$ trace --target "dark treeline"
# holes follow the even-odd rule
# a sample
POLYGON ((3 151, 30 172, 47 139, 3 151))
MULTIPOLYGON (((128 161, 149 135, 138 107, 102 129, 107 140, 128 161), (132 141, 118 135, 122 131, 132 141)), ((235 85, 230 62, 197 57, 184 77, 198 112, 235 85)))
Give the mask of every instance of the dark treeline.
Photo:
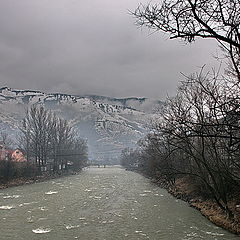
POLYGON ((33 161, 37 164, 41 166, 49 162, 53 162, 54 171, 58 170, 59 164, 67 166, 68 161, 72 161, 75 165, 75 168, 81 168, 82 165, 86 164, 87 158, 87 146, 86 141, 78 137, 76 132, 69 122, 58 117, 56 115, 42 107, 33 106, 27 113, 23 121, 23 125, 21 129, 22 133, 21 140, 22 148, 25 150, 28 161, 33 161))
POLYGON ((5 160, 1 160, 0 163, 0 183, 7 183, 7 182, 15 179, 24 178, 28 179, 29 178, 35 177, 41 174, 38 169, 35 165, 27 162, 18 163, 18 162, 9 161, 5 160))
POLYGON ((176 178, 187 176, 198 186, 203 195, 211 196, 217 203, 220 207, 229 213, 228 203, 234 193, 239 190, 240 182, 240 161, 239 157, 240 151, 240 120, 238 99, 235 99, 237 89, 233 86, 229 89, 225 83, 210 76, 197 75, 191 77, 181 84, 175 97, 167 100, 167 106, 162 115, 162 119, 154 124, 150 133, 143 139, 139 141, 139 148, 135 150, 126 149, 122 153, 121 159, 122 165, 128 168, 137 168, 141 171, 150 176, 163 178, 171 184, 175 183, 176 178))
POLYGON ((68 171, 78 171, 82 169, 82 167, 86 166, 88 158, 88 151, 87 142, 79 137, 74 128, 69 122, 60 118, 50 111, 41 106, 37 106, 33 105, 27 112, 22 124, 21 131, 19 138, 19 144, 20 148, 25 154, 26 162, 20 163, 9 161, 1 161, 0 176, 2 180, 7 180, 20 177, 32 177, 41 174, 45 172, 49 174, 61 173, 68 171))
POLYGON ((143 139, 139 141, 139 148, 134 150, 126 149, 122 152, 121 161, 126 168, 137 169, 150 176, 163 179, 173 186, 178 178, 187 177, 190 183, 194 183, 201 195, 213 199, 217 204, 228 216, 234 217, 229 205, 230 200, 239 192, 240 182, 240 91, 239 83, 240 79, 240 23, 239 19, 240 3, 234 0, 213 0, 209 1, 201 0, 165 0, 160 4, 140 5, 133 14, 139 26, 146 26, 155 31, 161 31, 169 34, 171 39, 178 38, 187 42, 192 42, 197 38, 209 38, 217 40, 222 51, 225 70, 223 75, 213 71, 205 74, 203 69, 198 73, 185 78, 178 88, 176 97, 166 99, 166 107, 161 116, 153 125, 149 134, 143 139))

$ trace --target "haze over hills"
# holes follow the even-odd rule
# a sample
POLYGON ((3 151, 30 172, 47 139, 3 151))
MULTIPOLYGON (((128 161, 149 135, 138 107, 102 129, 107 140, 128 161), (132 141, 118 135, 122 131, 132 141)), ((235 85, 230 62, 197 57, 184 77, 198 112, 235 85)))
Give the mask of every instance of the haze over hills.
POLYGON ((54 112, 61 117, 70 121, 75 126, 81 137, 87 139, 89 147, 89 155, 91 159, 97 160, 101 161, 103 159, 111 161, 118 156, 123 148, 135 146, 137 141, 146 133, 148 124, 152 117, 159 113, 164 105, 162 101, 143 98, 114 98, 94 95, 82 96, 71 95, 59 93, 44 93, 40 91, 26 90, 17 90, 6 87, 0 88, 0 131, 6 131, 14 139, 19 132, 18 129, 28 107, 34 104, 40 104, 54 112))

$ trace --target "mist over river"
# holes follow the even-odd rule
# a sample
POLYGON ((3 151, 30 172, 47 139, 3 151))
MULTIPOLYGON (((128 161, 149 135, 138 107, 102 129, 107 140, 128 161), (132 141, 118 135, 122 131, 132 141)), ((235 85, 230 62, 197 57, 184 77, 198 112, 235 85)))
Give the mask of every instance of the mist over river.
POLYGON ((212 240, 231 240, 240 238, 222 229, 217 227, 206 219, 196 210, 189 207, 186 203, 176 199, 170 195, 164 190, 151 183, 150 180, 136 173, 125 170, 119 167, 96 168, 92 167, 81 172, 80 174, 39 183, 32 184, 0 190, 0 222, 1 230, 0 239, 3 240, 72 240, 76 239, 87 240, 99 239, 104 240, 126 239, 183 240, 201 239, 212 240))

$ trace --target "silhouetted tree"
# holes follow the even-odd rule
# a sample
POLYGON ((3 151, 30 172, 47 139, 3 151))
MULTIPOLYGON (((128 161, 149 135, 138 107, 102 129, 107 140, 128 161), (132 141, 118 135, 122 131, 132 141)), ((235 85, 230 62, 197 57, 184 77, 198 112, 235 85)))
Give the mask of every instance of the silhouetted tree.
POLYGON ((177 38, 182 39, 187 42, 193 42, 196 38, 213 39, 217 40, 220 45, 225 52, 229 60, 230 67, 229 68, 230 72, 240 80, 240 19, 239 21, 240 4, 239 0, 163 0, 161 4, 156 4, 152 3, 145 5, 140 4, 133 14, 136 17, 138 26, 146 26, 155 31, 161 31, 170 35, 170 39, 174 39, 177 38))
POLYGON ((75 169, 79 169, 85 165, 87 160, 87 143, 82 139, 78 138, 73 126, 69 122, 58 117, 56 115, 40 106, 33 105, 27 113, 23 121, 23 125, 21 129, 22 133, 20 139, 20 145, 26 152, 28 161, 33 160, 40 166, 53 161, 53 167, 54 171, 61 170, 64 165, 67 169, 69 159, 74 163, 75 169), (58 167, 61 166, 61 169, 58 167))

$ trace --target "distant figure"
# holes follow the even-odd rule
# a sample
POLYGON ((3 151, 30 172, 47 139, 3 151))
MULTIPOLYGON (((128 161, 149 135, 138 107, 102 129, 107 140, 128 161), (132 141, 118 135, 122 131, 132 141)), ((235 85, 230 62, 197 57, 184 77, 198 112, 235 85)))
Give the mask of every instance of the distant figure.
POLYGON ((98 163, 98 168, 100 168, 100 165, 98 163))
POLYGON ((106 167, 105 163, 104 165, 104 169, 106 167))

